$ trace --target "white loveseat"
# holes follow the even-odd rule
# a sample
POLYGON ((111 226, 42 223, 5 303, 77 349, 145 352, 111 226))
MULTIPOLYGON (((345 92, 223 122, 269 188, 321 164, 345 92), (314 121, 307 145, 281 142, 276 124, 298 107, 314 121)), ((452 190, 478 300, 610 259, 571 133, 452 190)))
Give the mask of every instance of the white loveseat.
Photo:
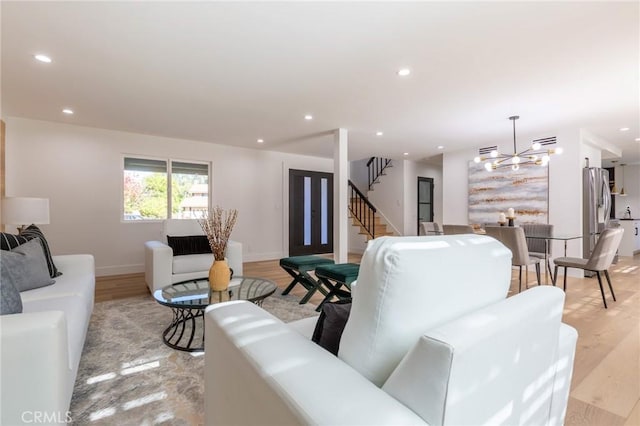
MULTIPOLYGON (((172 248, 167 244, 167 236, 180 236, 205 235, 197 219, 170 219, 163 222, 162 241, 146 241, 145 246, 145 280, 151 293, 157 290, 175 283, 192 279, 207 277, 213 261, 213 253, 174 256, 172 248)), ((242 243, 230 240, 227 247, 226 255, 229 266, 236 276, 242 275, 243 269, 242 243)))
POLYGON ((521 424, 558 425, 563 423, 570 386, 577 335, 575 330, 561 322, 565 295, 560 289, 548 286, 537 287, 506 299, 511 273, 511 252, 491 237, 471 235, 427 237, 383 237, 371 241, 363 257, 357 282, 353 289, 353 305, 341 341, 337 357, 309 340, 316 318, 286 324, 249 302, 229 302, 210 306, 205 313, 205 420, 207 425, 234 424, 291 425, 296 424, 341 425, 382 425, 423 424, 438 425, 521 424))
POLYGON ((70 403, 80 360, 94 304, 95 280, 94 258, 90 255, 53 256, 54 263, 63 275, 56 277, 53 285, 21 292, 23 313, 0 316, 0 360, 1 368, 0 425, 10 425, 40 423, 51 424, 64 423, 68 420, 70 403))

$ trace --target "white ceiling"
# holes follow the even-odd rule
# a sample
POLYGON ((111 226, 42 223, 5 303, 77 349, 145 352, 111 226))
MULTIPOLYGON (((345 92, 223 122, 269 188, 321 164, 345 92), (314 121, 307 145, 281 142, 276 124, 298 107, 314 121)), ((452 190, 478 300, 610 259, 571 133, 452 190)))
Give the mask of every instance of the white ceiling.
POLYGON ((624 162, 640 161, 640 100, 640 2, 414 2, 408 3, 260 2, 2 2, 2 116, 15 116, 261 149, 271 149, 332 157, 332 129, 343 127, 349 129, 350 160, 379 155, 420 159, 440 154, 438 144, 448 151, 512 141, 510 115, 521 115, 517 125, 519 145, 526 145, 531 138, 549 136, 561 129, 584 128, 623 149, 624 162), (33 60, 35 53, 46 53, 54 59, 49 65, 33 60), (406 65, 413 73, 401 79, 395 71, 406 65), (69 117, 61 113, 62 108, 71 107, 76 113, 69 117), (314 114, 312 122, 302 119, 306 113, 314 114), (619 127, 631 127, 629 132, 619 132, 619 127))

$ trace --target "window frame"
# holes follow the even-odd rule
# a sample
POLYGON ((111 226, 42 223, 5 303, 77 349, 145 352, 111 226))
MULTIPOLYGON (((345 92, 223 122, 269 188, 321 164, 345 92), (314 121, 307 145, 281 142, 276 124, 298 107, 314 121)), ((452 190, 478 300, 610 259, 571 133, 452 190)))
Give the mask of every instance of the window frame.
MULTIPOLYGON (((160 157, 144 155, 130 154, 124 154, 121 155, 120 170, 120 223, 130 224, 133 223, 158 223, 168 219, 172 219, 172 209, 173 205, 172 194, 172 163, 175 162, 197 164, 206 165, 208 170, 207 179, 208 177, 208 208, 211 212, 212 206, 212 162, 208 161, 185 159, 170 157, 160 157), (124 204, 125 200, 124 189, 125 158, 130 158, 144 160, 149 160, 162 161, 166 162, 167 170, 167 205, 167 219, 151 219, 129 220, 124 220, 124 204)), ((177 217, 176 220, 184 220, 177 217)))

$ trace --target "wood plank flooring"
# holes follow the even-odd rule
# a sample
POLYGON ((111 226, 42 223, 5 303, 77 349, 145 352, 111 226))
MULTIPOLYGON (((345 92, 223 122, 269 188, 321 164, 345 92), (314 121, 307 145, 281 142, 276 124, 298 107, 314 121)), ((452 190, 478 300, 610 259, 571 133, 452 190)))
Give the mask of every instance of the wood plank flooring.
MULTIPOLYGON (((604 309, 596 278, 568 278, 567 291, 563 321, 577 329, 579 334, 570 395, 565 424, 569 426, 577 425, 608 426, 620 425, 629 426, 640 426, 640 254, 633 257, 621 257, 619 263, 611 267, 610 272, 617 301, 613 301, 607 288, 605 292, 609 309, 604 309)), ((96 278, 96 302, 149 294, 143 274, 122 275, 96 278)), ((281 290, 289 284, 291 277, 279 267, 277 260, 244 263, 244 275, 268 278, 277 283, 281 290)), ((518 284, 517 271, 513 271, 510 294, 517 293, 518 284)), ((299 285, 290 293, 300 298, 307 292, 299 285)), ((530 286, 535 284, 535 275, 532 271, 526 279, 530 286)), ((319 304, 323 296, 317 294, 312 297, 311 303, 319 304)), ((349 255, 349 262, 359 262, 360 255, 349 255)))

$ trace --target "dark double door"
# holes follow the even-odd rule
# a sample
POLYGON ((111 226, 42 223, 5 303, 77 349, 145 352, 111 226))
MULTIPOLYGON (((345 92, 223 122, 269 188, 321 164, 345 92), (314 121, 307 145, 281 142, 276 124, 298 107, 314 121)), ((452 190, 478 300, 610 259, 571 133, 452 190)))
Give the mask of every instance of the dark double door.
POLYGON ((328 173, 290 169, 289 174, 289 255, 294 256, 333 252, 333 175, 328 173))

